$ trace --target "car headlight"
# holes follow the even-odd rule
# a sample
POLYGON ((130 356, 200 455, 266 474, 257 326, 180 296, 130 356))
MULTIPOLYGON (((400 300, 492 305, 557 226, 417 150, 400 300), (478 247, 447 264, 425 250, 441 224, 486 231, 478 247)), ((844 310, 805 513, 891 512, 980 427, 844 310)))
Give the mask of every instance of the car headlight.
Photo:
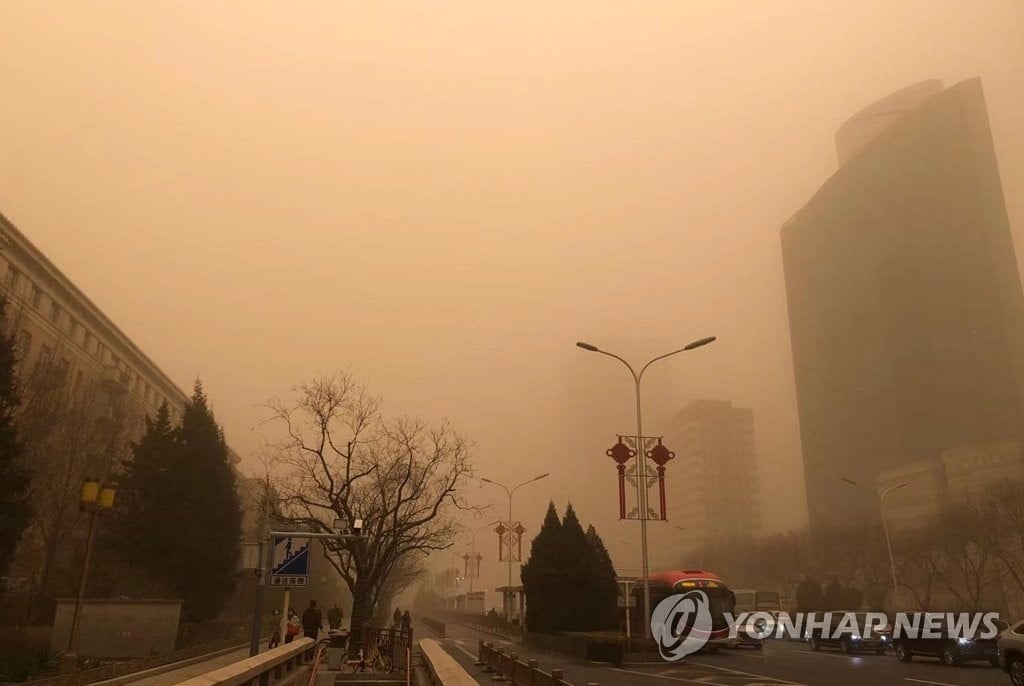
POLYGON ((963 637, 957 639, 958 644, 963 645, 964 645, 968 644, 972 642, 972 639, 963 637))
POLYGON ((851 639, 856 641, 861 639, 860 635, 856 634, 853 634, 851 637, 851 639))

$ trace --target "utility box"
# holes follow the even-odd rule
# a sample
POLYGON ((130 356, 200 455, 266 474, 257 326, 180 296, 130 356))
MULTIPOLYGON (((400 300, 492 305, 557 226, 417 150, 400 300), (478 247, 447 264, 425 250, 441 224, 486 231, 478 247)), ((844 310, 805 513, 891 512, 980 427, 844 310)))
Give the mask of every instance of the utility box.
MULTIPOLYGON (((175 650, 182 602, 178 600, 144 599, 87 599, 82 602, 79 629, 78 654, 103 659, 119 659, 140 658, 175 650)), ((72 599, 58 599, 51 637, 51 648, 58 653, 64 653, 68 648, 76 601, 72 599)))

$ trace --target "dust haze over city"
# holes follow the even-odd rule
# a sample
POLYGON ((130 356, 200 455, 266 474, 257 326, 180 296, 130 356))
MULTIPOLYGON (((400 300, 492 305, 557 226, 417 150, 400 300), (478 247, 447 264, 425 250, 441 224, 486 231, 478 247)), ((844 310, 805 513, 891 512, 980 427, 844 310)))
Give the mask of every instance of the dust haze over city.
MULTIPOLYGON (((715 343, 652 364, 643 384, 644 434, 660 436, 682 458, 678 415, 696 401, 730 402, 752 430, 751 476, 727 467, 693 485, 684 459, 667 463, 667 521, 648 524, 652 569, 703 566, 699 550, 713 530, 687 521, 687 498, 742 500, 749 486, 750 524, 762 538, 805 530, 809 520, 791 329, 782 230, 838 171, 836 132, 859 111, 911 85, 938 79, 946 89, 980 77, 1017 263, 1024 243, 1024 8, 1019 0, 865 2, 590 2, 561 3, 61 3, 5 2, 1 8, 0 211, 183 390, 199 378, 243 474, 261 477, 266 443, 281 434, 265 404, 318 376, 347 370, 383 399, 384 413, 448 421, 474 445, 467 502, 494 507, 464 521, 484 558, 477 587, 492 589, 507 582, 489 522, 507 517, 505 494, 478 477, 513 485, 545 472, 551 475, 516 492, 514 518, 525 526, 524 551, 537 533, 550 500, 562 512, 570 501, 584 526, 595 524, 620 574, 640 575, 639 525, 619 518, 615 462, 604 452, 636 428, 633 380, 620 362, 576 347, 585 341, 639 364, 709 335, 715 343)), ((461 570, 469 536, 461 535, 441 563, 461 570)))

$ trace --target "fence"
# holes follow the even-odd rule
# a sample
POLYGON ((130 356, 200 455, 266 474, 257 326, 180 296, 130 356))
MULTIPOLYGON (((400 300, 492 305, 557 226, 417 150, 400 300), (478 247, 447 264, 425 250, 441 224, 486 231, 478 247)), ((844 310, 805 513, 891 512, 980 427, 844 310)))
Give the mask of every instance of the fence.
MULTIPOLYGON (((561 669, 552 669, 550 673, 542 671, 537 660, 520 661, 516 653, 508 653, 488 642, 480 640, 478 646, 478 665, 483 667, 485 672, 493 673, 492 679, 496 681, 507 681, 520 686, 574 686, 565 680, 561 669)), ((595 682, 587 682, 586 686, 600 686, 595 682)))
POLYGON ((413 645, 413 632, 411 627, 404 631, 400 629, 366 627, 363 632, 363 646, 371 646, 376 644, 381 652, 391 656, 394 666, 401 671, 408 671, 411 663, 411 653, 413 645))
POLYGON ((500 616, 491 616, 484 614, 477 614, 447 611, 433 611, 432 614, 443 619, 448 622, 491 633, 509 636, 520 635, 520 627, 516 624, 510 623, 500 616))

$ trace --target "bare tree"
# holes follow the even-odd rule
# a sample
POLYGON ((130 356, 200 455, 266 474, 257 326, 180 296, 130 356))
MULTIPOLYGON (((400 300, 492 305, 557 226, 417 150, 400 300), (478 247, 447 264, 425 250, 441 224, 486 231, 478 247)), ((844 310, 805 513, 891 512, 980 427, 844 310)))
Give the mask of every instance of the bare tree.
POLYGON ((73 386, 64 367, 50 359, 41 361, 32 370, 23 370, 23 403, 19 419, 20 435, 25 447, 25 456, 32 473, 30 495, 34 510, 33 518, 20 543, 16 562, 30 580, 32 599, 27 613, 33 614, 40 602, 56 593, 69 592, 75 583, 70 565, 71 551, 80 520, 78 490, 85 476, 106 479, 117 471, 122 460, 130 455, 130 441, 138 432, 144 418, 125 398, 113 395, 95 379, 73 386))
POLYGON ((404 418, 386 422, 381 413, 379 399, 372 396, 347 372, 336 376, 321 378, 299 387, 292 402, 273 401, 269 405, 273 421, 284 428, 285 437, 275 445, 277 464, 285 473, 275 481, 283 518, 292 523, 322 532, 332 531, 335 519, 364 521, 364 539, 359 541, 324 540, 329 560, 348 586, 353 598, 351 621, 353 645, 359 643, 364 622, 374 615, 374 607, 389 579, 405 560, 450 547, 458 528, 454 516, 456 510, 470 509, 460 494, 472 472, 467 441, 447 423, 432 428, 420 420, 404 418))

